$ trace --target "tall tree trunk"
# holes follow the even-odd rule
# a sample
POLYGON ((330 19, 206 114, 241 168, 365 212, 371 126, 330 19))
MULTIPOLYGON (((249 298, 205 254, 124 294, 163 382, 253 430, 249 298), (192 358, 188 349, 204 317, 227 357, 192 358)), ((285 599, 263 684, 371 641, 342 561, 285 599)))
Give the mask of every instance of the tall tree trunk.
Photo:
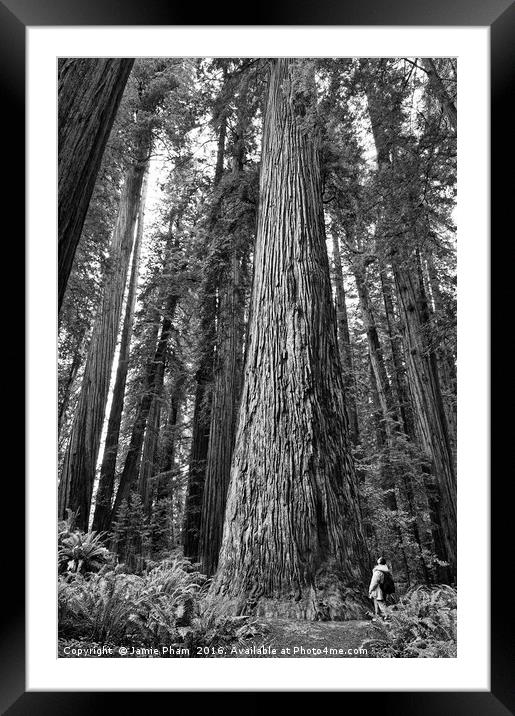
MULTIPOLYGON (((224 252, 225 264, 219 283, 219 295, 217 317, 217 330, 209 444, 202 504, 199 540, 199 556, 202 570, 210 576, 216 570, 221 543, 236 426, 237 411, 241 395, 243 352, 243 339, 245 296, 242 274, 249 258, 250 238, 244 226, 236 229, 230 237, 231 249, 224 252)), ((245 186, 243 179, 245 152, 245 134, 248 123, 246 100, 249 75, 245 74, 239 89, 239 108, 237 125, 233 133, 234 138, 231 148, 233 186, 245 186)), ((235 200, 242 202, 241 189, 235 200)), ((224 236, 221 240, 227 244, 228 238, 224 236)))
POLYGON ((176 534, 174 520, 174 514, 176 498, 176 456, 177 438, 182 404, 184 400, 185 375, 181 367, 174 382, 166 425, 162 434, 163 443, 161 451, 162 459, 159 473, 156 477, 156 500, 152 513, 152 519, 154 527, 152 533, 152 547, 153 553, 158 555, 176 544, 176 534))
POLYGON ((404 260, 401 264, 394 260, 393 264, 395 280, 401 314, 403 319, 403 338, 405 345, 409 383, 415 409, 419 437, 423 448, 432 459, 436 493, 433 503, 437 518, 437 524, 442 533, 441 551, 438 556, 450 564, 451 578, 456 574, 456 479, 446 417, 440 387, 437 362, 434 351, 427 346, 426 339, 430 321, 429 312, 421 275, 415 262, 411 262, 410 270, 406 270, 404 260))
POLYGON ((440 376, 442 393, 449 431, 449 437, 454 458, 454 464, 456 464, 457 415, 456 410, 457 387, 456 364, 455 352, 449 349, 448 344, 442 336, 443 329, 439 326, 445 314, 444 302, 437 272, 432 256, 428 254, 426 261, 428 281, 434 304, 434 316, 436 327, 441 337, 440 344, 435 349, 440 376))
POLYGON ((388 436, 392 434, 392 422, 395 418, 393 407, 393 399, 391 387, 387 372, 382 348, 371 302, 366 277, 366 270, 361 259, 355 259, 352 264, 352 269, 356 284, 361 314, 366 333, 372 369, 374 373, 379 401, 381 406, 384 422, 384 426, 388 436))
POLYGON ((78 405, 76 410, 68 448, 65 457, 59 487, 59 515, 64 518, 67 508, 79 511, 77 524, 80 529, 87 530, 88 526, 93 486, 111 374, 111 370, 116 346, 128 267, 134 239, 135 222, 139 208, 141 190, 145 165, 138 162, 129 168, 120 200, 118 215, 111 246, 109 271, 105 276, 103 296, 90 343, 78 405))
POLYGON ((152 509, 153 499, 155 491, 155 487, 152 483, 153 476, 158 472, 157 467, 157 454, 159 439, 159 432, 161 413, 161 396, 155 393, 150 409, 146 428, 141 460, 139 478, 139 492, 142 499, 144 510, 146 515, 150 516, 152 509))
POLYGON ((68 408, 71 391, 76 377, 83 360, 83 347, 86 331, 85 325, 76 340, 76 344, 71 365, 66 378, 64 387, 61 394, 58 409, 58 429, 60 437, 64 418, 68 408))
POLYGON ((237 410, 241 390, 243 306, 240 283, 240 258, 234 253, 219 303, 217 319, 218 324, 211 415, 210 436, 207 460, 206 476, 203 497, 199 543, 202 570, 210 576, 216 569, 221 542, 232 455, 234 444, 237 410))
POLYGON ((58 305, 60 310, 77 247, 103 154, 129 74, 134 63, 134 59, 102 59, 80 58, 64 60, 60 65, 58 84, 58 305))
POLYGON ((167 348, 169 339, 172 329, 174 315, 178 300, 178 296, 174 292, 167 299, 158 342, 155 353, 147 367, 145 389, 138 406, 131 434, 130 442, 119 485, 111 514, 110 523, 114 521, 121 504, 127 497, 137 478, 146 427, 152 403, 155 396, 160 396, 162 389, 167 348))
POLYGON ((101 466, 99 482, 95 500, 95 509, 93 521, 93 529, 97 531, 105 531, 109 524, 114 487, 118 447, 130 353, 130 348, 137 294, 140 254, 144 228, 144 216, 148 184, 148 170, 143 180, 137 232, 133 251, 131 273, 120 345, 116 377, 114 386, 101 466))
POLYGON ((173 471, 175 466, 178 428, 182 406, 185 397, 184 392, 186 379, 182 368, 179 368, 179 372, 176 376, 170 400, 170 404, 166 427, 164 433, 163 461, 160 467, 160 473, 157 488, 157 499, 171 498, 173 494, 173 471))
POLYGON ((250 328, 243 389, 218 572, 211 589, 212 608, 224 611, 294 616, 300 618, 351 618, 362 612, 362 596, 370 562, 363 533, 343 395, 343 384, 325 238, 320 165, 320 140, 313 123, 314 77, 309 93, 309 107, 296 89, 295 74, 301 62, 288 59, 273 60, 264 126, 258 226, 250 328))
POLYGON ((349 329, 344 282, 338 233, 333 232, 332 241, 333 245, 334 279, 336 291, 336 303, 338 334, 340 353, 344 375, 345 400, 348 412, 350 437, 354 446, 358 443, 359 433, 358 417, 355 394, 356 390, 353 365, 352 352, 349 329))
MULTIPOLYGON (((184 516, 183 537, 184 555, 194 560, 198 560, 200 530, 203 496, 210 436, 214 353, 216 337, 216 295, 218 283, 218 266, 208 265, 201 290, 200 305, 200 330, 199 361, 195 378, 196 384, 189 472, 184 516)), ((227 125, 227 118, 224 113, 220 119, 217 150, 217 157, 213 187, 214 197, 208 220, 208 230, 212 247, 216 245, 215 229, 220 206, 219 185, 223 174, 227 125)))
POLYGON ((381 270, 381 284, 392 360, 393 370, 393 383, 395 391, 398 410, 402 423, 402 428, 406 435, 412 438, 414 437, 414 430, 412 408, 406 383, 406 373, 402 358, 402 339, 397 324, 394 308, 391 281, 385 270, 381 270))

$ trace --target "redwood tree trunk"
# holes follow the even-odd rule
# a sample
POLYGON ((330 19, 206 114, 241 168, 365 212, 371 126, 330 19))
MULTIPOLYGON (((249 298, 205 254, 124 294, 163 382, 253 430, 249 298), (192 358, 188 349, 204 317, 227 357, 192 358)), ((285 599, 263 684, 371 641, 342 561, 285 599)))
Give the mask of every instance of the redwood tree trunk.
POLYGON ((164 431, 164 438, 163 461, 160 467, 160 472, 157 487, 157 500, 173 497, 173 472, 175 465, 175 460, 177 445, 177 438, 181 409, 185 397, 184 392, 186 379, 181 365, 175 381, 170 400, 169 412, 166 427, 164 431))
POLYGON ((112 503, 120 429, 123 411, 126 383, 129 363, 130 347, 137 293, 137 283, 139 272, 139 262, 141 246, 143 237, 144 217, 148 180, 148 172, 143 181, 142 194, 141 198, 137 231, 133 254, 130 280, 120 346, 117 370, 106 435, 98 489, 96 494, 93 524, 93 530, 102 531, 106 530, 109 524, 112 503))
POLYGON ((403 323, 403 338, 405 345, 409 382, 416 414, 418 432, 422 446, 431 457, 433 465, 433 472, 436 479, 436 502, 435 509, 442 532, 443 552, 438 555, 450 564, 451 575, 455 575, 456 565, 456 480, 445 412, 441 393, 436 356, 425 340, 429 326, 429 313, 421 276, 412 261, 408 272, 398 263, 394 261, 394 273, 396 286, 403 323))
POLYGON ((81 390, 59 484, 59 516, 65 518, 67 508, 79 511, 77 524, 80 529, 87 530, 88 526, 93 486, 111 374, 111 370, 116 346, 127 274, 134 237, 134 229, 139 206, 141 188, 145 166, 139 163, 131 166, 127 173, 112 241, 110 256, 110 269, 105 277, 102 301, 95 323, 88 353, 81 390))
POLYGON ((370 360, 376 383, 378 397, 383 415, 386 433, 390 437, 392 433, 392 422, 395 418, 393 407, 393 399, 391 387, 386 369, 382 348, 371 302, 366 277, 366 271, 360 259, 355 259, 352 266, 357 288, 360 310, 367 337, 370 355, 370 360))
MULTIPOLYGON (((211 420, 213 368, 215 355, 216 325, 216 294, 219 281, 217 264, 215 268, 208 264, 201 291, 200 312, 199 362, 196 377, 196 384, 189 472, 184 516, 183 535, 184 555, 194 560, 198 560, 201 517, 209 444, 211 420)), ((227 124, 227 116, 221 115, 219 128, 216 166, 213 187, 215 197, 210 212, 208 223, 208 231, 211 236, 210 249, 216 248, 215 230, 220 203, 220 197, 217 192, 223 173, 227 124)))
POLYGON ((83 360, 83 345, 85 341, 86 326, 81 331, 77 339, 72 361, 60 398, 58 408, 58 430, 60 437, 64 418, 67 411, 74 382, 83 360))
MULTIPOLYGON (((209 443, 206 468, 206 475, 202 503, 199 542, 199 555, 202 570, 210 576, 216 570, 221 543, 236 426, 237 411, 241 395, 243 352, 244 301, 243 271, 249 257, 250 243, 249 233, 244 225, 232 232, 230 237, 231 249, 223 252, 225 263, 219 283, 219 294, 217 316, 217 329, 209 443)), ((240 107, 237 126, 233 133, 233 142, 231 149, 233 164, 232 176, 234 185, 244 185, 243 176, 245 152, 244 138, 248 123, 245 100, 248 87, 248 74, 239 90, 240 107)), ((237 201, 242 201, 241 194, 237 193, 237 201)), ((229 239, 223 235, 222 240, 226 244, 229 239)))
POLYGON ((259 210, 251 316, 245 374, 218 572, 211 589, 212 607, 221 611, 329 619, 351 618, 360 612, 369 563, 363 532, 343 396, 343 384, 325 238, 321 180, 319 136, 313 123, 314 81, 309 90, 309 102, 295 90, 292 75, 301 63, 288 59, 273 60, 264 127, 259 210))
POLYGON ((241 389, 243 304, 239 286, 240 276, 239 256, 233 255, 225 286, 223 287, 218 314, 217 348, 215 361, 209 447, 201 516, 199 552, 203 571, 210 576, 216 569, 221 542, 235 433, 237 410, 241 389))
POLYGON ((161 395, 168 342, 172 330, 174 314, 178 299, 177 295, 173 294, 168 297, 165 308, 165 313, 163 317, 159 339, 155 353, 148 366, 145 384, 145 390, 139 403, 131 434, 131 438, 118 489, 111 514, 110 525, 114 521, 121 504, 128 496, 137 479, 146 426, 154 397, 161 395))
POLYGON ((381 282, 389 340, 392 359, 393 371, 393 385, 395 389, 396 401, 403 430, 405 434, 412 438, 414 437, 413 415, 408 390, 406 383, 406 373, 402 358, 402 341, 395 316, 392 291, 391 280, 384 269, 381 273, 381 282))
POLYGON ((134 59, 97 59, 81 58, 64 60, 59 69, 58 92, 58 305, 60 310, 87 211, 103 154, 123 92, 133 64, 134 59))
POLYGON ((336 306, 339 344, 344 377, 345 396, 349 417, 349 424, 351 441, 355 446, 358 442, 359 432, 358 416, 355 395, 355 382, 348 319, 340 249, 338 236, 335 231, 332 238, 333 243, 334 277, 336 292, 336 306))
POLYGON ((157 455, 159 436, 159 432, 161 413, 161 396, 154 395, 151 406, 147 422, 141 460, 138 489, 140 494, 145 512, 148 516, 151 515, 153 499, 155 491, 152 481, 152 477, 158 472, 157 467, 157 455))

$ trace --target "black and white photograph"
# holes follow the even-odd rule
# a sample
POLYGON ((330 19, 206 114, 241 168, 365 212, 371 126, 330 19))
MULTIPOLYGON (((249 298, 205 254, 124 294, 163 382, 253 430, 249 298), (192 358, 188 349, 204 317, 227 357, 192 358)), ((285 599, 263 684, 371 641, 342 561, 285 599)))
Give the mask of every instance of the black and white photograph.
MULTIPOLYGON (((20 262, 5 259, 8 279, 25 267, 25 297, 5 288, 5 319, 25 308, 25 319, 5 328, 10 369, 4 406, 25 404, 25 465, 4 470, 4 506, 16 523, 5 528, 3 625, 0 631, 0 711, 8 716, 112 713, 114 708, 155 708, 154 692, 175 709, 182 691, 195 693, 184 705, 208 712, 227 705, 224 694, 250 692, 244 710, 267 711, 267 692, 310 693, 336 692, 344 710, 390 709, 400 716, 506 716, 515 708, 511 676, 513 617, 506 588, 510 562, 509 471, 494 466, 509 443, 509 419, 490 425, 490 333, 510 299, 491 310, 491 290, 510 291, 511 281, 490 279, 492 246, 509 248, 512 182, 502 177, 511 164, 514 0, 408 2, 404 0, 247 6, 252 18, 231 17, 221 8, 106 0, 0 0, 0 90, 4 102, 6 246, 21 251, 20 262), (16 375, 25 343, 25 394, 16 375)), ((497 366, 503 400, 511 370, 497 366)), ((507 269, 509 251, 497 250, 507 269)))
POLYGON ((457 373, 461 368, 457 353, 457 157, 460 61, 456 56, 371 57, 60 57, 55 68, 58 91, 58 359, 57 658, 288 658, 457 659, 457 373))

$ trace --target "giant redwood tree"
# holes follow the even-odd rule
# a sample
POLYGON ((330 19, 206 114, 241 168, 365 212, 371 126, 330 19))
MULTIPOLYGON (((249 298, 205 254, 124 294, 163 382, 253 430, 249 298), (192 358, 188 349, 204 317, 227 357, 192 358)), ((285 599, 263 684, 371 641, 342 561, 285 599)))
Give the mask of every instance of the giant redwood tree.
POLYGON ((134 63, 134 59, 70 58, 62 61, 59 68, 58 94, 58 305, 60 309, 93 190, 104 151, 130 71, 134 63))
POLYGON ((281 59, 272 61, 263 137, 259 211, 246 364, 218 572, 211 589, 212 607, 230 612, 334 619, 349 618, 360 611, 359 603, 368 571, 368 555, 363 533, 343 396, 344 391, 325 237, 313 66, 297 60, 281 59))

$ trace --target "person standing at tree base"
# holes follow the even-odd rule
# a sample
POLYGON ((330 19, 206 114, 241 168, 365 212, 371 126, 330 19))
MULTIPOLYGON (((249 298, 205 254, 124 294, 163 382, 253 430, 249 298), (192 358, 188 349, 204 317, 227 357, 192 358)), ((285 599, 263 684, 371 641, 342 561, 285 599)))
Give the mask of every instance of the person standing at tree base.
POLYGON ((386 605, 386 596, 394 592, 395 588, 391 574, 384 558, 380 557, 373 569, 372 576, 369 588, 369 598, 373 599, 374 603, 374 619, 380 614, 384 620, 388 620, 388 613, 386 605))

